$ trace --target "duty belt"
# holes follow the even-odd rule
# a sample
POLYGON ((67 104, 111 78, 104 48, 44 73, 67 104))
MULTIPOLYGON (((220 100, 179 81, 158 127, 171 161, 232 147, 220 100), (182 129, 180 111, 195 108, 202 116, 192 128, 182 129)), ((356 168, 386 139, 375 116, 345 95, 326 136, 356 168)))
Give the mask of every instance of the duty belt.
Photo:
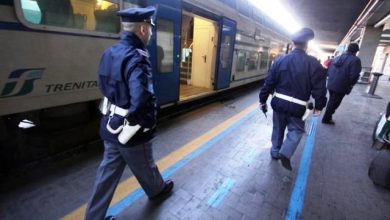
POLYGON ((114 114, 124 117, 126 117, 128 113, 128 110, 117 106, 109 102, 107 98, 105 96, 102 100, 100 105, 99 108, 102 114, 106 115, 110 114, 111 116, 114 114))
POLYGON ((128 110, 126 109, 121 108, 115 105, 111 104, 110 109, 110 115, 114 114, 124 117, 126 117, 128 113, 128 110))
POLYGON ((307 105, 307 101, 302 101, 304 100, 297 99, 291 96, 289 96, 275 92, 274 95, 274 96, 287 101, 292 102, 297 104, 302 105, 306 107, 307 105))
POLYGON ((114 134, 118 134, 118 140, 121 144, 125 144, 139 131, 137 130, 143 129, 142 132, 144 133, 150 130, 149 128, 142 128, 139 124, 131 126, 129 122, 126 118, 124 118, 123 125, 120 125, 118 128, 114 129, 110 126, 110 121, 114 114, 118 115, 123 117, 127 117, 129 111, 127 110, 110 103, 108 99, 104 97, 101 102, 99 108, 102 114, 106 115, 110 115, 106 125, 106 129, 111 133, 114 134))

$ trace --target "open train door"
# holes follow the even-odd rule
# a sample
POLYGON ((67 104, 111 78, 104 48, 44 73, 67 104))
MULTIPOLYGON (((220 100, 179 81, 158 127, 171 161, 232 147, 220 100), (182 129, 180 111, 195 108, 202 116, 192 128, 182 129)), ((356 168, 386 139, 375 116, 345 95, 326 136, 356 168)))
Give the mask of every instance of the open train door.
POLYGON ((151 62, 152 62, 154 78, 154 86, 159 105, 176 102, 179 100, 180 66, 180 42, 181 20, 181 0, 175 0, 167 1, 161 0, 154 1, 157 10, 155 22, 156 26, 153 34, 154 34, 150 44, 150 49, 152 53, 151 62))
POLYGON ((231 71, 233 58, 234 47, 235 43, 236 29, 236 22, 227 18, 223 17, 221 24, 221 29, 219 50, 218 57, 218 67, 215 78, 215 89, 217 90, 229 87, 231 75, 231 71))

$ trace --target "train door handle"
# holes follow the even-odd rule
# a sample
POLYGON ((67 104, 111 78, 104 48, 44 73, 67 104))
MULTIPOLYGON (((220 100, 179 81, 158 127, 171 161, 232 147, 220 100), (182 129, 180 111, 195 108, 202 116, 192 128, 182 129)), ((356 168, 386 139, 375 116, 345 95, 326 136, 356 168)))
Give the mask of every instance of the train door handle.
POLYGON ((207 56, 205 55, 201 57, 205 58, 204 59, 205 64, 207 60, 207 56))

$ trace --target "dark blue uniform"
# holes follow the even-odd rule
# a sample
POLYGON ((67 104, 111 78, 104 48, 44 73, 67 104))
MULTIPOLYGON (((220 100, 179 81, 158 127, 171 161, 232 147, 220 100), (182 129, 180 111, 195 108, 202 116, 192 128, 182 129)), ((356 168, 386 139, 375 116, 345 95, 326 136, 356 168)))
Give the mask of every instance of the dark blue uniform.
POLYGON ((327 88, 332 91, 343 94, 349 94, 354 86, 358 80, 362 68, 360 59, 351 52, 347 52, 333 59, 333 60, 328 70, 328 75, 329 75, 328 79, 327 88))
MULTIPOLYGON (((322 110, 326 104, 326 74, 322 66, 314 57, 307 55, 304 50, 296 48, 289 54, 277 59, 271 67, 269 71, 263 87, 260 92, 259 99, 263 107, 266 103, 268 96, 274 92, 288 97, 284 99, 280 97, 274 96, 271 102, 273 113, 273 126, 271 156, 276 159, 281 159, 284 167, 291 169, 290 161, 289 160, 295 151, 304 132, 304 122, 301 118, 304 114, 306 110, 306 103, 312 95, 315 100, 315 109, 322 110), (289 129, 285 140, 283 140, 286 127, 289 129), (288 165, 285 165, 285 161, 288 161, 288 165), (293 99, 299 101, 291 101, 293 99)), ((312 30, 307 28, 303 28, 292 37, 294 44, 299 44, 304 45, 310 40, 314 38, 314 34, 312 30)))
MULTIPOLYGON (((122 108, 129 110, 127 118, 131 125, 139 124, 144 128, 152 128, 156 124, 157 106, 156 98, 154 94, 151 67, 148 52, 140 39, 135 34, 128 32, 123 32, 119 43, 106 50, 102 57, 99 69, 99 86, 103 95, 113 104, 122 108)), ((112 134, 106 128, 109 116, 105 116, 101 118, 100 134, 103 139, 120 145, 116 134, 112 134)), ((143 133, 141 128, 136 135, 126 144, 130 146, 146 140, 152 138, 153 130, 143 133)), ((110 122, 110 126, 114 129, 122 125, 124 118, 118 115, 114 115, 110 122)))
MULTIPOLYGON (((306 52, 300 49, 294 49, 291 53, 276 60, 269 71, 263 87, 259 95, 260 103, 266 103, 269 94, 275 92, 290 96, 304 101, 308 101, 311 95, 315 100, 315 109, 321 110, 325 107, 327 99, 326 98, 326 74, 320 63, 313 57, 306 54, 306 52)), ((298 104, 274 97, 271 102, 271 105, 274 111, 294 117, 301 118, 305 112, 306 107, 298 104)))
POLYGON ((99 68, 99 86, 102 93, 111 103, 114 109, 110 108, 109 116, 103 115, 101 121, 100 134, 104 142, 104 153, 102 162, 99 166, 91 198, 86 209, 85 220, 104 219, 112 197, 126 165, 130 168, 148 197, 152 199, 170 193, 173 187, 173 181, 164 181, 153 159, 152 144, 149 140, 153 134, 153 128, 156 123, 157 104, 153 88, 151 66, 145 44, 150 39, 152 26, 151 17, 156 9, 151 8, 130 8, 118 12, 124 22, 138 22, 139 26, 133 26, 137 34, 123 31, 119 43, 106 50, 102 57, 99 68), (126 119, 132 125, 138 125, 142 128, 124 145, 118 141, 118 133, 110 133, 114 130, 120 130, 126 119), (107 130, 107 125, 113 130, 107 130), (145 132, 146 127, 151 130, 145 132))
MULTIPOLYGON (((338 57, 334 58, 328 70, 328 80, 327 87, 329 91, 329 101, 324 115, 322 121, 324 123, 334 124, 332 117, 336 110, 340 105, 345 95, 350 93, 353 87, 357 82, 362 68, 360 59, 354 55, 356 52, 352 49, 355 52, 348 51, 338 57)), ((357 44, 355 49, 359 50, 357 44)))

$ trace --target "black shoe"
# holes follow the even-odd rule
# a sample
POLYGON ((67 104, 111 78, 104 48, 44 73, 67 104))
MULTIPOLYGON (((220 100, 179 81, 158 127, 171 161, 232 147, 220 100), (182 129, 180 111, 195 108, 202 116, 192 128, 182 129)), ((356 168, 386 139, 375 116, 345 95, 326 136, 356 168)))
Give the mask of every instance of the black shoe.
POLYGON ((280 155, 278 152, 276 155, 271 153, 272 154, 270 154, 272 159, 275 160, 279 160, 280 159, 280 155))
POLYGON ((158 194, 152 197, 149 197, 149 200, 161 200, 165 199, 170 196, 171 193, 174 186, 174 182, 171 180, 166 180, 165 183, 165 185, 162 191, 158 194))
POLYGON ((322 123, 331 125, 335 125, 335 123, 332 119, 330 120, 322 120, 322 123))
POLYGON ((292 171, 292 168, 290 160, 288 158, 281 154, 279 154, 280 159, 283 167, 286 169, 290 171, 292 171))

